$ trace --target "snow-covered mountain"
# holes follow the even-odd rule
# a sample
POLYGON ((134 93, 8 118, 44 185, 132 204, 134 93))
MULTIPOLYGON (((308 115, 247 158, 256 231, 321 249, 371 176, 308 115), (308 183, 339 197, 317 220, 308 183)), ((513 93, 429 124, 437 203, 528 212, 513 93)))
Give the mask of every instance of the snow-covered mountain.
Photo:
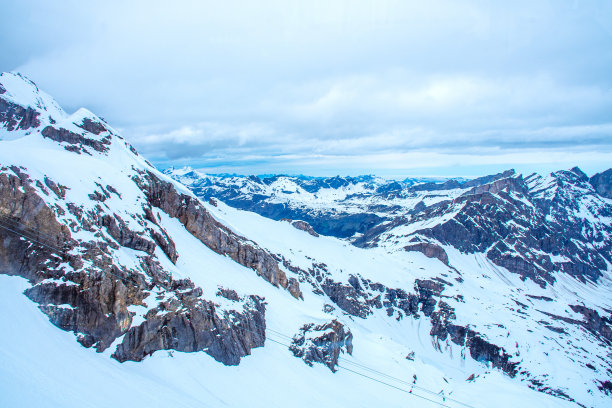
POLYGON ((155 169, 108 124, 84 108, 68 115, 47 95, 20 74, 6 73, 0 77, 0 316, 4 334, 1 338, 0 401, 3 406, 185 406, 319 406, 514 407, 519 404, 540 407, 609 407, 612 390, 611 337, 610 221, 609 174, 590 180, 577 170, 540 177, 506 173, 473 181, 421 182, 417 180, 392 183, 377 179, 214 178, 189 171, 171 173, 195 192, 155 169), (239 208, 258 209, 267 217, 239 208))
MULTIPOLYGON (((321 234, 345 238, 361 233, 399 213, 405 208, 412 207, 416 204, 412 196, 406 195, 406 189, 411 187, 417 191, 424 189, 440 187, 429 179, 410 178, 400 181, 393 181, 373 176, 320 178, 297 176, 264 176, 210 175, 201 173, 189 167, 177 169, 171 168, 163 172, 187 186, 199 197, 206 200, 215 197, 236 208, 252 211, 274 220, 289 219, 298 219, 308 222, 321 234)), ((458 186, 457 180, 447 180, 445 186, 458 186)))
POLYGON ((596 282, 612 260, 611 218, 612 210, 607 192, 610 188, 612 169, 589 178, 578 168, 542 176, 535 174, 524 177, 512 170, 463 182, 451 180, 441 183, 417 183, 413 180, 391 181, 371 177, 323 178, 304 180, 298 177, 279 176, 270 178, 213 176, 200 173, 190 168, 164 172, 189 187, 201 199, 219 199, 236 208, 247 209, 273 219, 296 220, 310 224, 312 232, 344 238, 361 247, 384 247, 391 251, 398 250, 419 251, 448 263, 448 255, 442 247, 448 245, 464 253, 483 253, 496 264, 544 286, 555 281, 553 273, 560 270, 581 280, 588 279, 596 282))

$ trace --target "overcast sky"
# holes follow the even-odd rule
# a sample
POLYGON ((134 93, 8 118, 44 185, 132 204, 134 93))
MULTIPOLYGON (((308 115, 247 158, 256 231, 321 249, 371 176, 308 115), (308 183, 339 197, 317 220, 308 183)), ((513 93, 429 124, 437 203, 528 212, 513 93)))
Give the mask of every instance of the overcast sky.
POLYGON ((104 118, 159 167, 190 165, 210 171, 247 174, 280 173, 319 175, 351 174, 475 176, 513 167, 523 172, 562 169, 577 165, 590 174, 612 166, 612 1, 332 1, 97 1, 1 0, 0 71, 21 71, 54 97, 69 112, 83 106, 104 118))

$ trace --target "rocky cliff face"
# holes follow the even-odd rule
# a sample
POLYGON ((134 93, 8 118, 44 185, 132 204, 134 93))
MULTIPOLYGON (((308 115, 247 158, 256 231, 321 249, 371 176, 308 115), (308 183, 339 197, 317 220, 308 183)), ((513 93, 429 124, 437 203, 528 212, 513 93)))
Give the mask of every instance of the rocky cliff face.
POLYGON ((464 253, 484 253, 492 262, 542 286, 553 283, 557 272, 561 271, 578 279, 596 281, 612 260, 610 256, 612 245, 610 238, 611 228, 605 221, 612 210, 612 206, 599 195, 589 183, 587 178, 577 170, 556 172, 546 181, 536 174, 525 178, 514 175, 469 189, 454 199, 442 201, 428 207, 423 207, 364 234, 356 243, 363 246, 394 245, 398 232, 406 230, 408 234, 402 234, 402 241, 408 243, 405 250, 422 252, 429 257, 435 257, 444 262, 448 261, 442 246, 450 246, 464 253))
MULTIPOLYGON (((96 204, 95 212, 87 212, 72 203, 62 202, 61 187, 47 178, 43 183, 31 179, 22 168, 0 169, 0 211, 2 216, 0 234, 0 267, 1 272, 26 277, 34 285, 25 292, 58 327, 75 333, 79 342, 100 352, 106 350, 119 337, 124 336, 113 355, 118 361, 140 360, 158 350, 205 351, 224 364, 235 364, 254 347, 261 347, 265 339, 265 306, 262 299, 254 296, 234 300, 235 309, 224 311, 217 308, 214 302, 202 298, 202 290, 188 280, 175 280, 162 266, 154 253, 164 232, 158 227, 156 237, 153 224, 146 230, 138 232, 131 229, 121 217, 96 204), (140 252, 137 264, 130 268, 118 265, 113 255, 122 247, 140 252), (140 306, 147 310, 138 323, 130 306, 140 306), (94 233, 92 240, 83 240, 73 236, 74 232, 94 233), (54 198, 54 208, 47 205, 46 198, 54 198), (70 216, 79 222, 67 222, 70 216)), ((171 240, 165 237, 165 253, 176 260, 177 255, 168 250, 171 240)), ((141 221, 145 221, 145 214, 138 214, 141 221)))
POLYGON ((302 296, 299 288, 299 284, 295 278, 287 278, 286 274, 280 269, 278 263, 272 255, 244 237, 239 236, 213 218, 204 208, 198 199, 187 195, 178 193, 172 183, 162 180, 150 172, 134 179, 146 193, 151 206, 160 209, 170 216, 179 220, 190 233, 215 252, 228 256, 240 264, 254 270, 259 275, 272 284, 287 289, 294 297, 298 298, 302 296))
MULTIPOLYGON (((261 347, 265 340, 265 300, 254 295, 235 296, 229 299, 220 292, 216 298, 204 298, 202 289, 188 279, 176 279, 166 265, 175 265, 180 257, 172 238, 161 221, 162 215, 178 219, 185 229, 209 248, 249 268, 273 285, 286 289, 295 297, 302 296, 296 278, 288 278, 272 255, 245 238, 239 236, 213 218, 196 198, 183 192, 137 156, 133 148, 96 116, 81 110, 71 117, 57 110, 52 118, 42 101, 37 107, 19 105, 12 97, 11 88, 7 86, 0 98, 0 125, 8 132, 29 131, 30 135, 18 141, 24 144, 28 139, 47 148, 48 152, 62 150, 73 166, 69 173, 83 172, 83 176, 67 185, 39 171, 53 173, 53 168, 0 166, 0 273, 22 276, 33 285, 26 293, 58 328, 74 332, 79 342, 86 347, 94 347, 99 353, 114 346, 113 357, 120 361, 139 361, 158 350, 204 351, 225 364, 236 364, 255 347, 261 347), (89 167, 103 161, 114 167, 116 157, 121 157, 119 171, 108 177, 94 169, 96 177, 88 180, 89 167)), ((30 86, 35 95, 39 90, 23 79, 21 85, 30 86)))
POLYGON ((352 339, 352 333, 343 326, 340 322, 334 320, 328 323, 320 325, 310 324, 306 324, 301 328, 299 333, 294 336, 291 343, 290 349, 295 356, 302 359, 307 364, 312 366, 314 362, 320 363, 325 365, 333 372, 337 371, 338 361, 341 353, 345 353, 352 354, 353 350, 352 339))

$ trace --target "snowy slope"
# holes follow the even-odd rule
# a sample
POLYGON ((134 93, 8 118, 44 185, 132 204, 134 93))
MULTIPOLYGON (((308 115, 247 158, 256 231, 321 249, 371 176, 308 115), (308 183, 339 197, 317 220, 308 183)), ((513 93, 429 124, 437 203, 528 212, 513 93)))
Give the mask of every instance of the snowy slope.
MULTIPOLYGON (((522 404, 537 407, 608 406, 610 397, 597 387, 610 378, 608 355, 611 347, 578 323, 585 317, 568 306, 581 303, 604 314, 611 287, 607 271, 595 282, 583 282, 570 275, 557 276, 555 284, 543 287, 505 269, 479 253, 463 253, 443 244, 451 264, 391 244, 361 249, 335 237, 313 236, 282 221, 276 221, 217 202, 200 202, 189 190, 153 168, 105 122, 84 109, 68 115, 24 77, 4 73, 0 79, 1 120, 0 141, 0 259, 0 318, 6 334, 1 337, 0 402, 3 406, 97 407, 106 406, 336 406, 513 407, 522 404), (553 322, 559 333, 538 322, 551 317, 536 310, 576 320, 553 322), (442 337, 444 330, 464 333, 461 345, 442 337)), ((274 187, 279 191, 299 190, 301 185, 278 179, 274 187)), ((347 191, 333 192, 330 185, 326 198, 346 197, 347 191)))
MULTIPOLYGON (((605 400, 610 385, 610 357, 612 306, 610 271, 612 221, 612 202, 597 192, 589 179, 578 168, 542 176, 535 174, 525 177, 512 171, 463 183, 405 187, 395 193, 397 205, 385 213, 376 207, 381 223, 348 240, 360 246, 369 247, 368 256, 381 255, 375 262, 359 259, 351 248, 337 249, 328 244, 302 251, 328 266, 337 265, 333 280, 348 282, 357 289, 358 303, 385 308, 388 314, 400 318, 414 313, 409 292, 414 285, 417 295, 421 288, 415 286, 416 279, 437 281, 443 287, 440 298, 447 306, 427 312, 437 326, 429 331, 436 347, 452 351, 456 345, 466 346, 463 327, 475 331, 510 358, 496 362, 491 353, 467 353, 510 371, 512 362, 517 362, 516 374, 532 388, 589 404, 597 393, 605 400), (402 288, 408 291, 407 301, 376 305, 377 291, 368 290, 368 281, 381 283, 387 288, 402 288), (386 280, 386 272, 405 271, 407 265, 415 262, 420 266, 410 271, 411 280, 386 280), (330 251, 339 255, 334 261, 323 258, 330 251), (358 259, 349 268, 347 259, 358 259), (421 253, 419 261, 414 260, 414 252, 421 253)), ((283 200, 280 193, 261 187, 257 196, 250 197, 240 183, 250 183, 253 178, 206 176, 189 169, 169 171, 176 179, 187 183, 197 195, 225 200, 232 206, 249 209, 269 217, 264 206, 249 206, 244 203, 283 200)), ((318 212, 315 231, 335 214, 318 211, 326 206, 324 198, 311 205, 302 192, 287 201, 289 217, 318 212), (305 213, 295 209, 301 206, 308 208, 305 213)), ((256 228, 242 232, 296 260, 296 254, 284 246, 288 236, 284 231, 272 235, 283 238, 269 243, 268 226, 263 235, 256 228)), ((370 194, 348 198, 354 214, 372 215, 373 203, 385 198, 371 190, 370 194)), ((328 194, 327 208, 341 208, 345 201, 336 199, 351 182, 338 183, 339 194, 328 194)), ((343 309, 351 313, 368 313, 349 305, 343 309)), ((333 297, 333 290, 321 284, 321 291, 333 297)), ((245 213, 237 212, 226 218, 229 222, 245 213)), ((382 298, 388 300, 395 295, 387 289, 382 298)))

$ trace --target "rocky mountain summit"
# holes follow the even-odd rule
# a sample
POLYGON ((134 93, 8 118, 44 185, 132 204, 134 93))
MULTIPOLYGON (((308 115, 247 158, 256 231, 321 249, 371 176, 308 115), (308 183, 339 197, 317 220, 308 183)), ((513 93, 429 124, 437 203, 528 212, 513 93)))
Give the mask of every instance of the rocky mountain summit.
POLYGON ((203 297, 203 291, 189 279, 176 279, 164 264, 176 264, 179 257, 173 239, 163 225, 162 218, 175 220, 207 247, 250 269, 274 286, 285 288, 295 297, 301 297, 298 281, 286 276, 270 253, 216 221, 197 199, 162 175, 141 158, 129 144, 101 119, 83 109, 69 116, 58 110, 45 94, 40 93, 34 84, 19 75, 3 74, 4 127, 9 131, 28 131, 24 137, 11 143, 32 143, 32 150, 48 151, 71 165, 63 169, 44 168, 45 174, 33 172, 30 166, 12 164, 0 168, 0 217, 3 246, 0 252, 0 266, 3 273, 22 276, 30 281, 33 286, 25 292, 58 327, 74 332, 81 344, 101 352, 112 346, 116 348, 112 356, 120 361, 133 360, 138 361, 158 350, 205 351, 224 364, 236 364, 255 347, 261 347, 265 339, 265 302, 255 295, 229 296, 222 289, 216 296, 232 306, 227 309, 203 297), (18 105, 15 98, 28 87, 36 102, 26 108, 18 105), (66 172, 76 174, 79 180, 70 180, 66 172))
MULTIPOLYGON (((3 313, 1 322, 24 341, 10 342, 11 336, 1 338, 4 364, 1 402, 10 407, 40 395, 46 406, 81 406, 83 398, 96 398, 91 387, 113 389, 135 384, 125 395, 137 395, 136 404, 188 406, 276 406, 290 399, 298 406, 338 404, 342 406, 403 405, 408 398, 414 406, 485 407, 500 399, 511 406, 528 401, 532 407, 606 407, 612 396, 612 293, 610 237, 612 206, 609 196, 609 171, 589 178, 578 169, 525 177, 510 171, 473 180, 454 179, 437 182, 412 179, 393 182, 369 176, 354 178, 319 178, 209 176, 190 169, 159 172, 105 121, 83 108, 69 115, 33 83, 17 73, 4 73, 0 80, 0 278, 5 310, 17 310, 16 314, 3 313), (53 325, 27 326, 38 320, 24 311, 29 307, 12 293, 14 279, 23 282, 24 293, 53 325), (46 385, 50 380, 67 390, 85 390, 70 400, 46 385), (37 392, 26 398, 17 391, 32 383, 37 392), (162 385, 166 391, 152 399, 145 390, 162 385), (37 353, 50 347, 62 359, 58 366, 50 355, 37 353), (57 340, 41 342, 39 333, 57 340)), ((135 406, 127 396, 117 406, 135 406)))

